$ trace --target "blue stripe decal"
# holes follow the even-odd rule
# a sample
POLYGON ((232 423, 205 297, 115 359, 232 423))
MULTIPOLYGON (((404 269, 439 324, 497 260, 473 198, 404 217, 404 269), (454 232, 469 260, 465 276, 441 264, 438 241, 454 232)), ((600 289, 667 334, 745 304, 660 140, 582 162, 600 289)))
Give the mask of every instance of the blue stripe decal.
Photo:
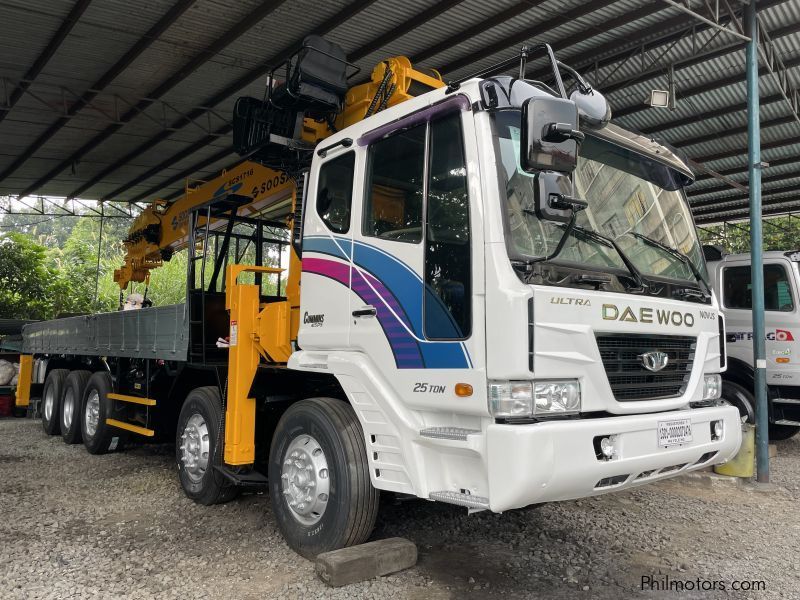
MULTIPOLYGON (((456 341, 426 341, 423 332, 423 281, 417 273, 397 258, 371 245, 338 237, 311 236, 304 239, 303 250, 332 256, 349 262, 352 253, 354 263, 361 269, 374 277, 393 295, 404 313, 404 320, 418 340, 426 368, 472 368, 471 360, 464 344, 456 341)), ((428 302, 428 310, 434 309, 437 313, 431 316, 437 320, 445 330, 452 331, 453 337, 459 336, 458 329, 444 306, 435 295, 436 302, 428 302)), ((383 301, 392 306, 393 299, 387 298, 383 301)), ((432 294, 431 290, 426 290, 426 294, 432 294)))

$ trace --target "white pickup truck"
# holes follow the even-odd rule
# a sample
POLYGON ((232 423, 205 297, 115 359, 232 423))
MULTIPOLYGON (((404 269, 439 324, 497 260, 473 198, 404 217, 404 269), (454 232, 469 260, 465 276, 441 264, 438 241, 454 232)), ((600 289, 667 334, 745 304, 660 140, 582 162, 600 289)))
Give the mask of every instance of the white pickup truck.
MULTIPOLYGON (((770 439, 781 440, 791 437, 800 431, 800 301, 800 281, 798 267, 800 252, 769 251, 764 253, 764 280, 767 378, 768 390, 770 439)), ((728 369, 723 375, 723 398, 735 405, 750 422, 754 421, 754 364, 750 254, 726 255, 714 247, 705 247, 705 252, 711 280, 726 320, 728 357, 728 369)))

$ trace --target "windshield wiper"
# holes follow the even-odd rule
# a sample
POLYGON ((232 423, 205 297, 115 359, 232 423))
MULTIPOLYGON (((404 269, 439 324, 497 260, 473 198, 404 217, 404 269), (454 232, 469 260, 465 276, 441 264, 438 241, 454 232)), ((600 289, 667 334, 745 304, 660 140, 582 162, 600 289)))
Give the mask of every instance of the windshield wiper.
POLYGON ((602 243, 613 248, 618 254, 633 277, 636 287, 628 288, 632 291, 646 291, 649 287, 638 268, 633 263, 619 246, 614 239, 579 225, 573 225, 573 233, 578 233, 586 238, 602 243))
POLYGON ((711 297, 711 291, 708 285, 690 258, 677 250, 670 247, 654 239, 634 231, 629 231, 628 234, 646 243, 667 253, 681 261, 689 268, 693 275, 703 288, 699 296, 696 291, 688 288, 682 288, 675 291, 675 294, 688 299, 699 299, 702 297, 702 302, 707 302, 711 297))

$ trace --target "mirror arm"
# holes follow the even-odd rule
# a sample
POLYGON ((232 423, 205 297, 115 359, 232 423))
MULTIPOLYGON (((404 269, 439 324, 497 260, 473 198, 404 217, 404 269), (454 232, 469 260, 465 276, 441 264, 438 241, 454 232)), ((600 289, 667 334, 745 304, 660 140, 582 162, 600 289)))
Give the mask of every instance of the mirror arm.
POLYGON ((550 207, 557 210, 571 210, 573 213, 573 217, 578 212, 585 210, 588 206, 588 202, 585 200, 559 193, 557 194, 550 194, 548 200, 550 207))
POLYGON ((579 130, 573 129, 571 125, 567 123, 550 123, 545 128, 543 132, 542 139, 547 142, 558 143, 573 139, 581 143, 585 138, 585 134, 579 130))

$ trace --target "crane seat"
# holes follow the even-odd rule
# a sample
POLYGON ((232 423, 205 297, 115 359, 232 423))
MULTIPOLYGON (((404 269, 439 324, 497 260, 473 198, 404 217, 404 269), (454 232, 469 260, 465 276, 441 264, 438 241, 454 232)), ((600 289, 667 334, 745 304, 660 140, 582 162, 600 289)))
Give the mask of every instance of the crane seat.
POLYGON ((246 156, 266 164, 272 162, 281 163, 298 148, 286 148, 287 144, 295 147, 301 136, 303 119, 307 117, 322 121, 331 121, 342 109, 348 88, 348 67, 356 67, 348 63, 344 51, 338 46, 318 36, 312 35, 305 38, 300 49, 270 73, 264 100, 250 97, 239 97, 234 108, 233 131, 234 150, 241 156, 246 156), (283 72, 285 78, 279 82, 276 77, 277 72, 283 72))
POLYGON ((270 102, 279 109, 301 111, 311 116, 320 113, 338 112, 341 108, 348 88, 346 71, 348 65, 344 51, 337 45, 327 41, 319 36, 312 35, 306 37, 300 50, 286 62, 287 80, 274 87, 270 96, 270 102))

